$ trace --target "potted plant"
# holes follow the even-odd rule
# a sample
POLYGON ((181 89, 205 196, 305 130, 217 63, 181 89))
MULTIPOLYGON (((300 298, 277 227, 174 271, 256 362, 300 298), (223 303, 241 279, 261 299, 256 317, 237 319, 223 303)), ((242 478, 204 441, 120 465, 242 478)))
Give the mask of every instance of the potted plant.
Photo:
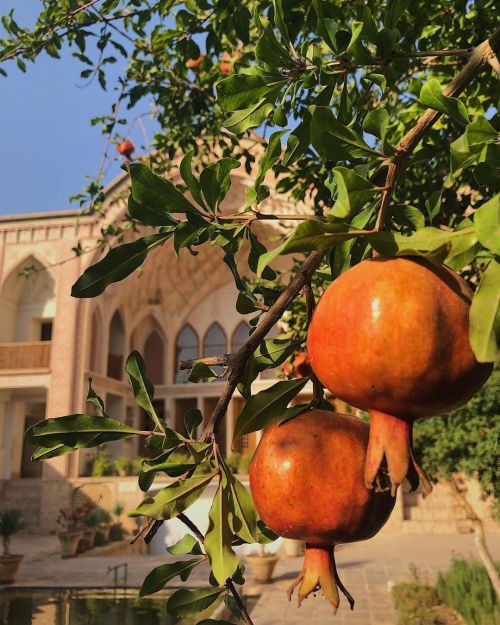
POLYGON ((81 523, 82 519, 82 513, 81 509, 76 509, 64 508, 59 510, 59 515, 56 521, 60 528, 58 535, 61 547, 61 558, 68 558, 74 557, 77 555, 79 544, 83 534, 81 523))
POLYGON ((265 549, 265 545, 261 544, 259 553, 250 554, 245 557, 249 564, 253 574, 254 580, 259 583, 271 583, 275 566, 279 559, 279 556, 275 553, 267 553, 265 549))
POLYGON ((305 548, 305 544, 303 540, 289 539, 285 538, 283 542, 283 546, 286 557, 299 557, 304 555, 305 548))
POLYGON ((122 503, 117 502, 114 507, 112 511, 115 518, 115 522, 111 525, 110 530, 109 537, 111 541, 119 541, 123 540, 125 532, 123 526, 121 522, 121 516, 124 511, 124 507, 122 503))
POLYGON ((111 523, 111 516, 109 512, 101 508, 96 508, 97 518, 97 530, 95 538, 95 546, 101 546, 109 542, 110 529, 111 523))
POLYGON ((114 467, 117 474, 122 477, 128 476, 132 475, 133 471, 133 463, 131 458, 125 456, 121 456, 116 458, 114 462, 114 467))
POLYGON ((3 544, 3 553, 0 557, 0 583, 13 583, 21 563, 24 556, 17 554, 10 554, 10 544, 11 536, 19 531, 23 528, 22 514, 20 510, 14 509, 8 509, 0 513, 0 534, 3 544))
POLYGON ((99 522, 99 516, 94 506, 88 512, 84 518, 83 539, 85 540, 87 548, 90 549, 94 547, 95 542, 95 538, 97 530, 97 526, 99 522))

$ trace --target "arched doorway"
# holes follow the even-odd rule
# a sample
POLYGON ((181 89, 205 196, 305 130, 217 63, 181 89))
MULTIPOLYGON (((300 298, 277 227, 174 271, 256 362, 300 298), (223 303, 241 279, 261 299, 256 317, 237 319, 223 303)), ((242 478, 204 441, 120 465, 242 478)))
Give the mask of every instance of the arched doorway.
POLYGON ((125 344, 125 330, 123 321, 120 312, 116 311, 113 316, 110 323, 109 330, 108 360, 107 365, 107 376, 116 379, 122 379, 123 375, 125 344))

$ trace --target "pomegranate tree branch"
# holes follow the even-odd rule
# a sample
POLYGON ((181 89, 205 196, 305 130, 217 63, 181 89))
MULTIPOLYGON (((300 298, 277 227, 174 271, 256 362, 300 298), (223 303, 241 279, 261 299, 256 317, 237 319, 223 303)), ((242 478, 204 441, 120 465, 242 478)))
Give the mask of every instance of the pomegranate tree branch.
POLYGON ((288 286, 265 315, 254 331, 233 356, 229 369, 228 379, 216 406, 202 434, 202 439, 208 439, 216 432, 219 425, 226 413, 227 408, 248 360, 261 342, 281 317, 289 304, 300 292, 322 262, 325 251, 317 251, 310 254, 288 286))
MULTIPOLYGON (((396 153, 382 168, 386 168, 386 177, 385 188, 381 201, 375 229, 379 230, 383 229, 388 205, 399 174, 405 167, 409 156, 423 137, 442 115, 442 113, 433 109, 427 109, 425 113, 401 140, 396 147, 396 153)), ((467 63, 445 88, 442 93, 446 96, 457 96, 472 82, 482 69, 489 64, 495 65, 492 59, 496 59, 500 48, 500 28, 497 28, 490 38, 484 41, 473 50, 467 63)))
POLYGON ((218 356, 206 357, 182 361, 181 361, 179 365, 179 369, 182 370, 192 369, 196 364, 201 363, 211 366, 226 366, 230 364, 232 360, 233 356, 232 354, 225 354, 218 356))

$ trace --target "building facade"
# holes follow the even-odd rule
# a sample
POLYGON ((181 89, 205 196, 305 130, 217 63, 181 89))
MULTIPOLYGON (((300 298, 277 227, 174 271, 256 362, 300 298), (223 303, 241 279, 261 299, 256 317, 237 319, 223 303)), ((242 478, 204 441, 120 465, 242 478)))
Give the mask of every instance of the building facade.
MULTIPOLYGON (((148 376, 155 385, 155 407, 173 429, 182 429, 183 416, 189 408, 199 408, 206 419, 212 414, 223 382, 191 384, 187 380, 187 372, 178 370, 179 361, 236 351, 249 334, 249 324, 235 309, 237 293, 230 271, 221 260, 222 251, 205 245, 195 258, 184 249, 179 260, 169 243, 151 253, 143 267, 121 282, 112 285, 96 299, 75 299, 70 296, 71 286, 87 267, 102 257, 98 245, 103 225, 99 215, 82 217, 76 212, 68 211, 0 218, 0 505, 23 508, 28 526, 42 531, 53 529, 58 509, 72 503, 75 491, 84 488, 96 499, 104 498, 108 507, 118 499, 134 505, 142 498, 133 478, 88 478, 89 464, 96 450, 84 450, 37 464, 30 461, 33 448, 24 441, 24 430, 42 419, 84 412, 88 377, 92 378, 95 391, 104 398, 108 415, 141 429, 150 429, 145 413, 136 406, 124 369, 126 357, 133 350, 139 350, 146 360, 148 376), (86 253, 76 256, 73 249, 79 241, 86 253)), ((413 496, 401 499, 395 518, 397 525, 405 521, 429 522, 429 514, 442 515, 442 528, 458 528, 452 502, 431 507, 413 496)), ((106 222, 113 222, 126 211, 127 179, 123 176, 108 189, 106 222)), ((236 392, 221 431, 221 446, 225 455, 231 451, 234 421, 244 402, 236 392)), ((224 209, 233 212, 243 204, 250 178, 236 171, 224 209)), ((138 437, 108 444, 107 450, 113 458, 148 454, 138 437)), ((264 210, 291 214, 295 209, 285 198, 273 192, 264 210)), ((272 247, 276 228, 267 222, 259 223, 259 236, 272 247)), ((236 451, 252 452, 257 442, 257 434, 240 438, 236 451)), ((275 372, 266 372, 254 383, 254 392, 273 384, 275 372)), ((312 393, 306 385, 300 401, 312 393)))

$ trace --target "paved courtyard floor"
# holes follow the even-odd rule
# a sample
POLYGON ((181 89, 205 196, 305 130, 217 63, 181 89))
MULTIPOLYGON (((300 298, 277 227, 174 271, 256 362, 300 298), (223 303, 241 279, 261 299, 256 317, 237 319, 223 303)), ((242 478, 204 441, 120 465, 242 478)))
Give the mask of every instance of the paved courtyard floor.
MULTIPOLYGON (((423 578, 434 579, 438 571, 446 569, 453 554, 476 556, 473 536, 457 534, 397 534, 385 532, 366 542, 337 547, 336 557, 340 578, 357 601, 353 612, 342 597, 337 617, 333 617, 331 608, 320 594, 308 598, 299 610, 294 600, 288 603, 285 590, 301 569, 301 558, 282 558, 277 564, 274 581, 268 585, 256 585, 248 573, 245 591, 250 595, 260 595, 252 612, 252 617, 256 625, 323 625, 329 623, 356 625, 396 625, 396 616, 389 591, 393 583, 410 578, 409 565, 416 564, 423 578)), ((42 537, 22 536, 13 539, 12 553, 25 553, 25 559, 20 570, 17 587, 111 587, 113 583, 112 567, 128 563, 128 586, 139 587, 148 571, 173 557, 140 555, 132 553, 100 555, 96 550, 73 559, 64 560, 60 559, 58 540, 53 536, 42 537)), ((189 580, 189 586, 206 585, 207 568, 202 565, 193 572, 189 580)), ((500 533, 490 533, 488 543, 496 559, 500 559, 500 533)))

